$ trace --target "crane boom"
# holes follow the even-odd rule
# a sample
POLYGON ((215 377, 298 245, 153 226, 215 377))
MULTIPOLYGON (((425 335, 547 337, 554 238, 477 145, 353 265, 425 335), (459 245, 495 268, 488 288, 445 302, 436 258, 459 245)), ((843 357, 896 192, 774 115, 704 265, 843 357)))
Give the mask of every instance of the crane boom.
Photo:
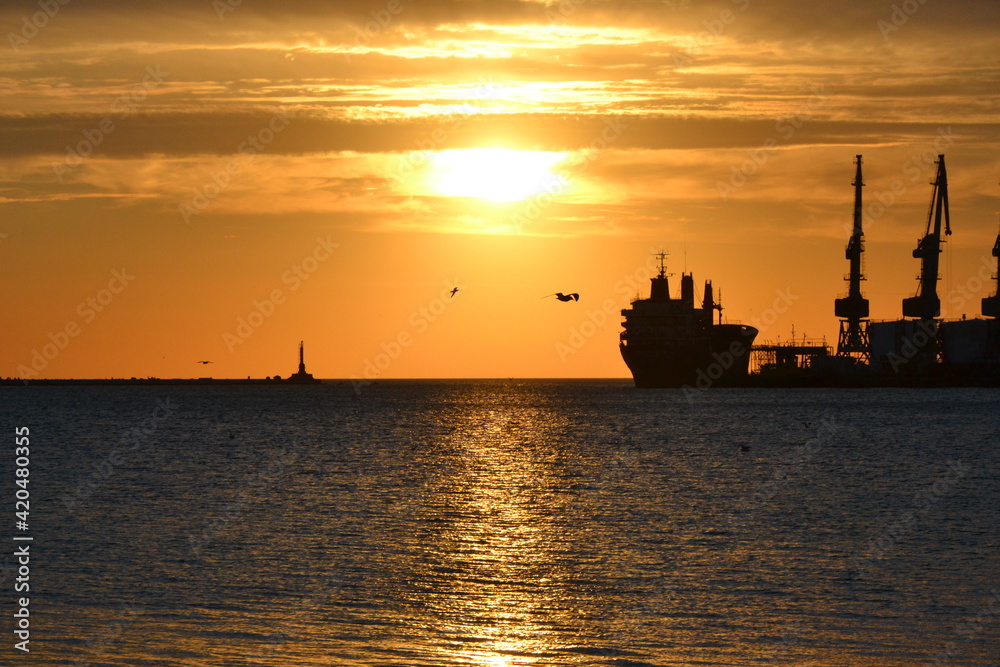
POLYGON ((929 210, 925 236, 918 241, 917 247, 913 252, 913 257, 921 260, 921 269, 917 292, 914 296, 903 300, 903 316, 926 320, 940 316, 940 301, 936 289, 938 279, 942 238, 941 239, 942 222, 944 223, 945 235, 951 234, 946 171, 944 155, 938 155, 938 170, 933 185, 931 202, 929 210))

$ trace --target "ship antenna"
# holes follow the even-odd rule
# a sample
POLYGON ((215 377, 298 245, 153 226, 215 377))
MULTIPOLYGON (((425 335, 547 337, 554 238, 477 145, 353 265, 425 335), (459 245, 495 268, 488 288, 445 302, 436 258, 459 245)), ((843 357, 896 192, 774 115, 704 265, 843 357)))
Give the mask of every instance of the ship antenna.
POLYGON ((686 224, 685 226, 683 241, 683 256, 684 260, 683 265, 683 273, 687 273, 687 253, 688 247, 687 249, 686 234, 686 224))
POLYGON ((665 266, 665 260, 669 255, 661 249, 661 252, 655 255, 659 260, 660 264, 660 268, 658 277, 663 279, 666 275, 665 266))

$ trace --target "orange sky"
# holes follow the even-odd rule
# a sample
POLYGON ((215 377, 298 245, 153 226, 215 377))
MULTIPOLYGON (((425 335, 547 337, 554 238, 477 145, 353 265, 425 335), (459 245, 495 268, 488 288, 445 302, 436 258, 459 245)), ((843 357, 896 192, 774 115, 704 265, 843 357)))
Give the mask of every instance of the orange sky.
POLYGON ((936 154, 947 154, 954 234, 945 248, 940 289, 945 316, 978 315, 980 297, 993 293, 989 255, 997 232, 1000 167, 1000 8, 994 0, 906 5, 849 0, 832 11, 819 3, 753 0, 636 2, 377 1, 344 3, 185 0, 127 9, 109 0, 39 3, 16 0, 0 7, 0 278, 3 290, 0 377, 258 377, 295 371, 297 342, 305 338, 309 371, 320 377, 478 377, 628 377, 617 348, 621 309, 640 288, 645 295, 654 250, 666 249, 671 272, 694 271, 697 286, 711 278, 729 319, 758 324, 761 340, 805 334, 835 340, 834 298, 843 294, 855 154, 865 155, 866 292, 874 319, 899 318, 901 299, 914 293, 919 263, 910 256, 925 223, 936 154), (557 291, 581 293, 578 304, 539 298, 557 291))

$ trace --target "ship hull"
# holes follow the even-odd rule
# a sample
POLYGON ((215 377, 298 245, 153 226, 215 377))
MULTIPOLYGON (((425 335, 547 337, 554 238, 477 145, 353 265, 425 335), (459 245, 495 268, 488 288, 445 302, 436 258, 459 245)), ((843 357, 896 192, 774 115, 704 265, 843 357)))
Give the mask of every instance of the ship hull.
POLYGON ((622 357, 633 376, 636 388, 671 388, 694 387, 702 389, 713 387, 736 386, 746 383, 752 343, 759 331, 753 327, 735 324, 713 325, 708 332, 696 337, 665 339, 647 343, 634 341, 620 345, 622 357))

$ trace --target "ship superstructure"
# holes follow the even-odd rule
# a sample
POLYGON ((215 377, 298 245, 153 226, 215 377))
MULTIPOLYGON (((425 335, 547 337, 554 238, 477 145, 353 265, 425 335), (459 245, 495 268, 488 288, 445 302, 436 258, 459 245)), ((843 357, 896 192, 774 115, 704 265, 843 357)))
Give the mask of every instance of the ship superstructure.
POLYGON ((702 307, 695 307, 694 275, 682 272, 679 298, 671 297, 665 261, 668 254, 662 252, 657 255, 660 264, 658 275, 652 278, 649 298, 633 300, 630 308, 621 310, 624 330, 620 335, 620 352, 632 374, 637 387, 725 386, 740 383, 747 375, 751 347, 758 331, 755 327, 739 324, 725 324, 721 322, 721 306, 715 302, 712 282, 706 282, 702 307), (715 322, 715 311, 720 311, 720 323, 715 322))

